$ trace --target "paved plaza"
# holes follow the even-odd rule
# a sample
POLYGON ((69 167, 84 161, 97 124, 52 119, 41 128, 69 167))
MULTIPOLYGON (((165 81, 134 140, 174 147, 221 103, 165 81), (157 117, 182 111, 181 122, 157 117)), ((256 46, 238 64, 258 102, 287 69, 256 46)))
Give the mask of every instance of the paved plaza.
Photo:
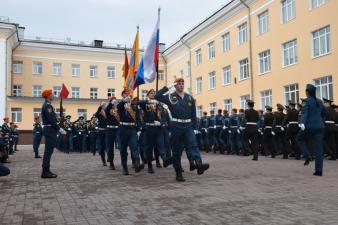
POLYGON ((254 162, 248 157, 220 155, 211 153, 203 155, 205 162, 211 163, 211 167, 203 176, 198 176, 193 172, 188 171, 188 163, 184 156, 184 176, 188 180, 184 183, 176 183, 173 168, 166 168, 156 169, 154 174, 148 174, 146 170, 136 175, 130 168, 131 176, 122 176, 119 160, 116 162, 117 170, 112 172, 108 167, 103 167, 98 156, 93 156, 89 153, 81 154, 75 153, 67 155, 56 151, 52 159, 52 170, 60 176, 56 179, 40 179, 41 159, 34 159, 32 150, 30 146, 19 146, 20 151, 11 158, 12 164, 7 164, 11 170, 11 176, 0 178, 0 224, 25 224, 29 225, 40 224, 50 225, 75 224, 81 225, 90 224, 119 224, 123 225, 136 224, 251 224, 267 225, 278 224, 288 225, 329 224, 338 224, 338 162, 324 161, 324 177, 316 177, 312 176, 314 164, 304 168, 301 161, 276 159, 260 157, 258 162, 254 162))

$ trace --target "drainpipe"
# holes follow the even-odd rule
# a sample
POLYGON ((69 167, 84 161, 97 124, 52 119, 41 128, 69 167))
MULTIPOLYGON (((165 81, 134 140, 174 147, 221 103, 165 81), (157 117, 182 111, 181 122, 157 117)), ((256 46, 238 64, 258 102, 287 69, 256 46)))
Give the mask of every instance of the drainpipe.
POLYGON ((241 3, 247 8, 248 12, 248 18, 249 36, 249 57, 250 81, 250 95, 252 100, 254 100, 254 81, 253 74, 252 53, 252 41, 251 16, 251 10, 250 6, 246 3, 245 4, 245 0, 240 0, 241 3))
POLYGON ((165 85, 168 85, 167 72, 167 62, 163 54, 161 53, 162 58, 164 62, 165 70, 165 85))
POLYGON ((191 93, 190 93, 193 97, 192 84, 192 75, 191 70, 192 66, 191 57, 191 48, 190 46, 186 44, 187 43, 183 41, 183 38, 181 38, 180 41, 181 41, 183 45, 187 47, 189 51, 189 61, 190 65, 188 69, 189 76, 190 80, 190 87, 191 93))

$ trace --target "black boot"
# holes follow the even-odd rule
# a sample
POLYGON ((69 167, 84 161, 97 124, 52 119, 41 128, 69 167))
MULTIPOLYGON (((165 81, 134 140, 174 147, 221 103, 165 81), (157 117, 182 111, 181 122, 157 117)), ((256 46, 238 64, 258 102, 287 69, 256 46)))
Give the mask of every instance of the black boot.
POLYGON ((162 157, 163 163, 163 165, 165 168, 172 164, 172 158, 168 158, 165 156, 162 157))
POLYGON ((115 170, 115 166, 113 161, 110 161, 110 168, 111 170, 115 170))
POLYGON ((103 166, 107 166, 106 159, 105 160, 105 156, 106 155, 102 154, 100 155, 103 166))
POLYGON ((123 169, 123 175, 128 176, 126 175, 130 175, 129 174, 127 163, 123 163, 122 165, 123 169))
POLYGON ((153 174, 154 172, 153 167, 151 162, 149 163, 148 164, 148 173, 149 173, 153 174))
POLYGON ((322 172, 317 171, 312 175, 317 176, 322 176, 322 172))
POLYGON ((135 173, 136 173, 140 172, 143 168, 144 170, 144 165, 140 165, 139 159, 138 161, 135 161, 135 173))
POLYGON ((199 158, 195 160, 195 164, 197 169, 197 174, 200 175, 204 173, 205 171, 209 169, 209 164, 205 163, 206 164, 203 164, 201 158, 199 158))
POLYGON ((196 169, 196 166, 194 160, 190 159, 189 158, 190 170, 191 171, 192 171, 196 169))
POLYGON ((41 156, 37 153, 35 153, 35 158, 41 158, 41 156))
POLYGON ((49 169, 43 169, 42 171, 41 178, 56 178, 57 176, 57 175, 50 172, 49 169))
POLYGON ((309 165, 311 160, 310 157, 306 157, 304 164, 304 166, 305 166, 309 165))
POLYGON ((162 168, 160 161, 156 161, 156 167, 158 168, 162 168))
POLYGON ((176 174, 176 181, 180 182, 184 182, 185 180, 183 177, 182 173, 182 169, 180 168, 175 168, 176 174))

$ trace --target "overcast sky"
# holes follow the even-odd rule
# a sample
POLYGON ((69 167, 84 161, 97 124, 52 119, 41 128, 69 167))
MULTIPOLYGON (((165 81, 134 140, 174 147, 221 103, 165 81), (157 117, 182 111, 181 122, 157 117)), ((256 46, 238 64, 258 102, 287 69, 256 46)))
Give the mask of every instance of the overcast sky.
POLYGON ((167 47, 174 42, 186 32, 210 15, 230 0, 119 0, 1 0, 0 5, 0 16, 4 16, 9 17, 11 22, 18 23, 22 26, 26 27, 25 36, 37 36, 49 38, 64 39, 69 36, 72 40, 76 40, 89 42, 95 39, 101 39, 109 43, 131 46, 135 35, 137 23, 140 27, 140 47, 144 47, 149 39, 157 18, 157 7, 161 6, 160 42, 166 43, 167 47))

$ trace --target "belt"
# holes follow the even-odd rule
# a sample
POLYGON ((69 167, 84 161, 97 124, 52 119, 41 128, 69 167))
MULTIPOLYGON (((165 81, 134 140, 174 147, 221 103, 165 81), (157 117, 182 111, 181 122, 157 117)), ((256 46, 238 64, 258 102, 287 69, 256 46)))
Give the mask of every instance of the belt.
POLYGON ((120 123, 121 125, 128 126, 135 126, 135 123, 121 122, 120 123))
POLYGON ((37 134, 41 132, 35 132, 37 134))
POLYGON ((272 126, 265 126, 265 129, 272 129, 272 126))
POLYGON ((216 125, 216 127, 224 127, 221 125, 216 125))
POLYGON ((296 121, 291 121, 287 124, 298 124, 298 122, 296 121))
POLYGON ((44 127, 51 127, 53 125, 50 124, 46 124, 48 125, 44 125, 44 127))
POLYGON ((230 128, 237 128, 239 126, 230 126, 230 128))
POLYGON ((107 128, 118 128, 118 126, 107 125, 107 128))
POLYGON ((330 124, 335 124, 335 122, 333 121, 325 121, 325 123, 330 124))
POLYGON ((162 125, 158 125, 154 123, 146 123, 147 126, 153 126, 158 127, 162 125))
POLYGON ((182 119, 172 118, 172 121, 182 123, 190 123, 191 121, 191 119, 182 119))
POLYGON ((257 125, 257 123, 253 122, 246 122, 247 125, 257 125))
POLYGON ((214 129, 216 127, 212 126, 209 126, 208 129, 214 129))

